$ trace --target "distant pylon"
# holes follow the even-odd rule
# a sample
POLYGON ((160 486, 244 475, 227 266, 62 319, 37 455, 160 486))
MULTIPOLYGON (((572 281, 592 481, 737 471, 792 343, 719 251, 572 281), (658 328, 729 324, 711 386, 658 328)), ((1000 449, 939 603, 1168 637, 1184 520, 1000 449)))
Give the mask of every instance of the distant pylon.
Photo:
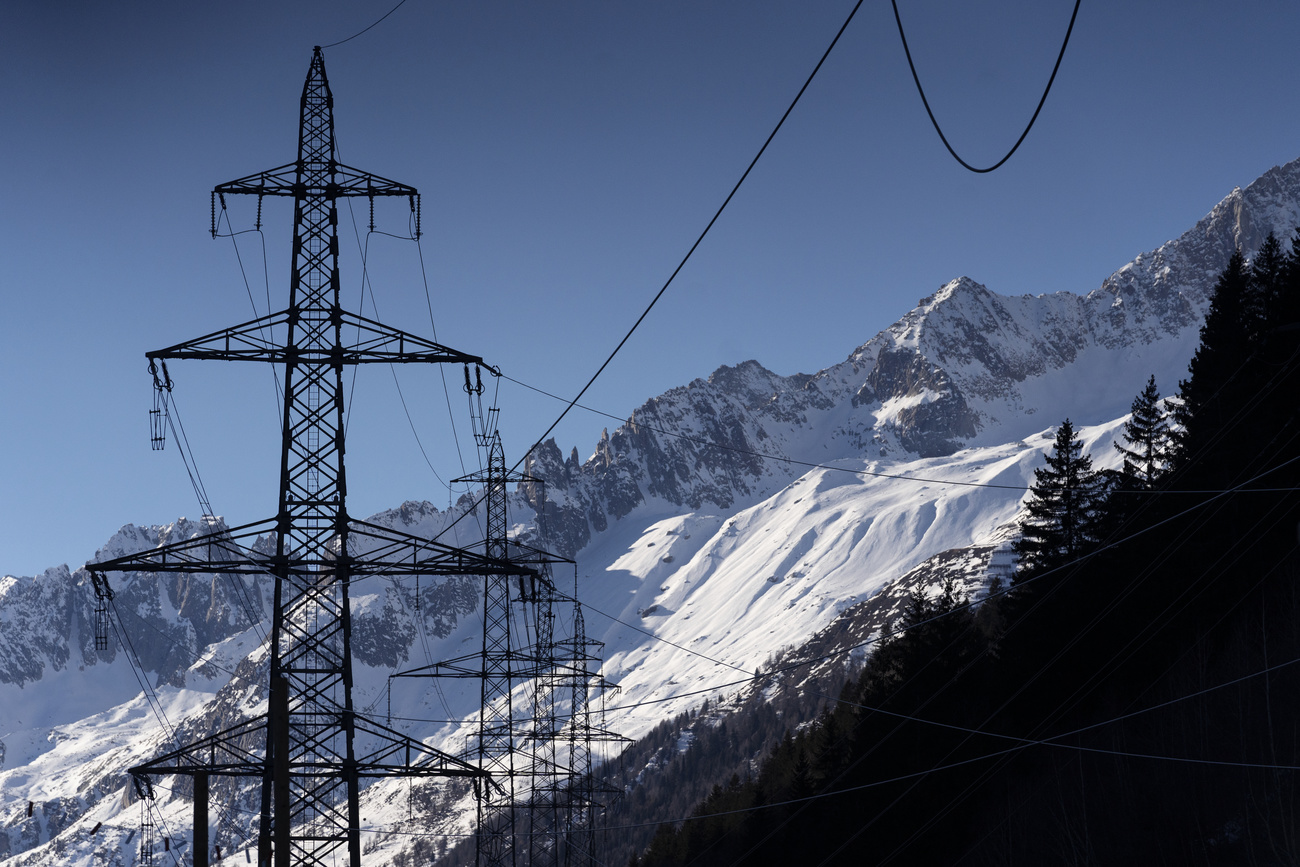
POLYGON ((575 575, 572 637, 555 643, 571 653, 571 662, 561 670, 568 681, 570 718, 565 731, 568 748, 567 777, 557 789, 559 804, 558 813, 563 830, 563 864, 567 867, 601 867, 599 837, 610 800, 622 793, 597 782, 596 775, 599 759, 595 752, 596 745, 611 743, 627 744, 629 739, 604 729, 603 708, 604 695, 618 688, 599 673, 602 642, 587 637, 583 607, 578 600, 575 575), (602 711, 594 712, 590 703, 594 692, 602 702, 602 711))
POLYGON ((550 587, 549 570, 551 562, 572 562, 508 539, 507 485, 512 482, 542 484, 541 480, 507 469, 500 433, 497 426, 498 408, 482 410, 482 381, 471 380, 467 369, 466 382, 477 443, 483 455, 484 470, 452 481, 482 483, 482 501, 486 517, 484 549, 487 558, 527 563, 537 569, 541 577, 518 577, 518 596, 513 596, 511 576, 502 573, 484 575, 483 614, 484 629, 481 652, 394 674, 394 678, 450 677, 480 680, 479 722, 467 757, 491 775, 495 785, 475 787, 477 823, 475 840, 476 862, 480 867, 507 867, 532 861, 518 845, 517 778, 536 774, 520 752, 533 727, 521 732, 521 720, 515 718, 513 689, 534 677, 540 666, 549 670, 551 659, 541 660, 518 640, 513 624, 526 615, 526 607, 550 587))

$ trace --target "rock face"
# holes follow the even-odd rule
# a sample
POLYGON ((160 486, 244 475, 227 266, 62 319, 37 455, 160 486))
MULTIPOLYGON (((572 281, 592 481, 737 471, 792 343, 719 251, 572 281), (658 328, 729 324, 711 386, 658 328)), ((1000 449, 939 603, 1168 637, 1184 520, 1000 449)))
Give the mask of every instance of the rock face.
POLYGON ((3 628, 0 632, 0 682, 22 686, 41 679, 47 671, 63 671, 73 656, 95 658, 93 639, 88 648, 79 638, 93 635, 90 624, 93 613, 85 594, 75 592, 78 583, 65 565, 47 570, 38 577, 26 579, 7 577, 0 579, 0 599, 4 600, 3 611, 3 628))

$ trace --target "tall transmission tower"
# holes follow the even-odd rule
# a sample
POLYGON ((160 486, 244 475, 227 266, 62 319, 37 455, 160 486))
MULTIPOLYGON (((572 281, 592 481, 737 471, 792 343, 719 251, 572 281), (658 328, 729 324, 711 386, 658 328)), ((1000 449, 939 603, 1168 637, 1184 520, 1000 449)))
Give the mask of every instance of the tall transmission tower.
POLYGON ((320 47, 315 48, 303 91, 297 160, 220 185, 213 190, 214 236, 216 200, 235 194, 253 195, 270 196, 293 198, 295 222, 287 309, 146 355, 151 362, 173 359, 242 360, 282 365, 283 403, 279 501, 275 517, 129 556, 86 565, 98 587, 108 572, 226 573, 237 577, 270 575, 274 581, 268 711, 129 770, 137 778, 166 773, 193 776, 195 796, 194 867, 207 867, 207 797, 209 776, 254 777, 262 780, 262 814, 257 857, 262 866, 361 864, 359 793, 362 779, 388 776, 467 777, 488 785, 489 772, 362 716, 353 706, 349 586, 367 576, 538 576, 535 568, 505 559, 455 548, 352 518, 347 512, 343 370, 350 365, 376 363, 455 363, 485 366, 483 360, 346 311, 340 305, 336 203, 342 197, 406 197, 419 235, 418 193, 415 188, 336 162, 332 96, 320 47), (273 552, 255 542, 266 535, 274 539, 273 552))

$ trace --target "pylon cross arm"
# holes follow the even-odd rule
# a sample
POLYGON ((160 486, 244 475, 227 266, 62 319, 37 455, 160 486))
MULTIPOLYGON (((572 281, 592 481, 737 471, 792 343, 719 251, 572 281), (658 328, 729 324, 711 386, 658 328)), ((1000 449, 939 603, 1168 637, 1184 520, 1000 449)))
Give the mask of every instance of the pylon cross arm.
POLYGON ((480 357, 454 350, 437 343, 347 311, 341 311, 341 325, 345 333, 356 335, 357 342, 343 349, 343 363, 410 362, 440 362, 470 364, 491 367, 480 357))
POLYGON ((300 162, 294 162, 217 185, 213 191, 218 195, 241 194, 290 197, 320 195, 328 198, 353 197, 400 196, 411 198, 418 197, 418 191, 414 187, 338 163, 333 163, 328 174, 332 179, 321 188, 301 182, 300 162))
POLYGON ((250 321, 159 350, 146 353, 147 359, 203 359, 285 361, 285 350, 270 339, 271 329, 286 325, 289 320, 289 311, 280 311, 250 321))
POLYGON ((95 572, 126 572, 131 571, 185 573, 264 574, 274 566, 273 558, 258 552, 241 541, 252 542, 264 534, 275 531, 278 524, 273 518, 165 545, 149 550, 105 561, 86 564, 86 568, 95 572))
POLYGON ((358 714, 355 718, 355 728, 358 738, 376 743, 368 752, 357 757, 358 776, 387 776, 399 771, 405 776, 462 776, 480 778, 491 778, 489 773, 471 764, 358 714))
POLYGON ((248 194, 282 196, 293 196, 297 194, 298 163, 294 162, 275 168, 260 172, 216 186, 213 192, 219 195, 234 194, 248 194))
POLYGON ((400 196, 413 197, 418 196, 418 191, 413 187, 361 170, 336 162, 333 189, 334 195, 355 197, 366 196, 400 196))
POLYGON ((351 542, 354 550, 365 549, 350 565, 353 576, 371 574, 394 575, 512 575, 533 576, 537 573, 529 566, 487 557, 465 549, 456 548, 369 522, 353 520, 349 522, 351 542))
POLYGON ((191 775, 198 773, 231 776, 258 776, 264 772, 265 760, 262 754, 249 748, 246 744, 264 745, 267 725, 267 714, 260 714, 245 721, 138 766, 128 769, 128 773, 134 775, 161 775, 168 774, 191 775))
POLYGON ((291 311, 285 310, 252 320, 159 350, 146 353, 148 359, 235 360, 281 363, 292 361, 305 364, 338 362, 346 365, 374 363, 456 363, 488 366, 482 358, 452 349, 425 338, 390 327, 348 311, 337 311, 338 326, 344 334, 355 337, 356 342, 336 348, 331 346, 311 347, 284 346, 274 340, 274 329, 286 326, 292 318, 291 311))

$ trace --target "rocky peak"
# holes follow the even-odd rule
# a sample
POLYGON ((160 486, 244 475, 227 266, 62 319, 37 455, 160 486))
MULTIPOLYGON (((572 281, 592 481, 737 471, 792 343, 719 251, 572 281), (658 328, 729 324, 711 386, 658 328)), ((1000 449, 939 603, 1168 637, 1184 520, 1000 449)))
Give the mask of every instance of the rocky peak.
MULTIPOLYGON (((789 470, 761 456, 816 462, 889 450, 889 441, 922 458, 947 455, 974 442, 1022 437, 1052 421, 1034 417, 1042 400, 1075 386, 1067 380, 1081 356, 1112 359, 1101 366, 1144 378, 1152 372, 1136 364, 1188 358, 1215 278, 1235 248, 1253 253, 1270 231, 1287 238, 1300 223, 1300 162, 1294 161, 1231 193, 1189 231, 1123 267, 1087 295, 1063 292, 1005 297, 965 275, 947 283, 840 363, 812 375, 780 376, 752 360, 728 366, 643 403, 617 430, 604 430, 588 462, 559 462, 560 449, 550 443, 534 465, 558 499, 543 509, 566 534, 560 548, 576 552, 589 537, 651 498, 695 509, 708 502, 726 509, 738 500, 771 491, 788 481, 789 470)), ((1142 384, 1112 381, 1110 393, 1136 393, 1142 384)), ((1175 381, 1182 368, 1167 372, 1166 381, 1175 381)))

